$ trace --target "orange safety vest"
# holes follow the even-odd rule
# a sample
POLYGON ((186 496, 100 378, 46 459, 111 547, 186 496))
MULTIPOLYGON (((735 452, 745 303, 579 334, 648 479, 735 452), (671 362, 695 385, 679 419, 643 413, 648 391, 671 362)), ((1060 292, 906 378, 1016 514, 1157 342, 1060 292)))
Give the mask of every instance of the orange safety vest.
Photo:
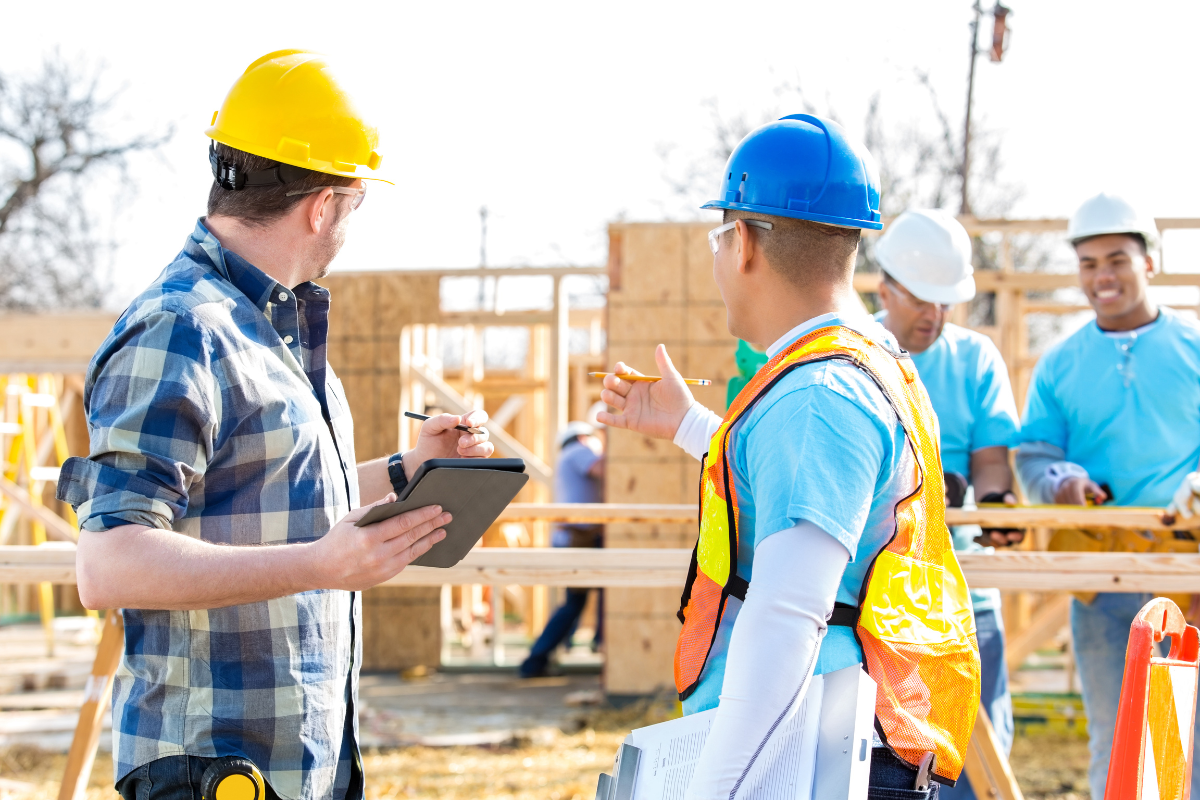
POLYGON ((904 761, 916 767, 927 752, 935 753, 934 774, 951 785, 961 773, 980 698, 980 660, 969 593, 945 523, 943 477, 933 409, 908 355, 898 357, 857 332, 842 326, 831 326, 812 331, 770 360, 737 396, 712 439, 704 461, 701 483, 700 532, 678 614, 683 624, 675 655, 675 684, 682 700, 696 689, 730 596, 744 598, 748 583, 735 572, 738 549, 738 501, 728 459, 729 434, 734 424, 788 372, 804 364, 829 360, 844 360, 867 372, 895 410, 913 448, 918 489, 895 506, 896 530, 891 540, 875 558, 862 587, 856 618, 844 623, 854 627, 863 650, 865 667, 877 684, 876 727, 883 742, 904 761))

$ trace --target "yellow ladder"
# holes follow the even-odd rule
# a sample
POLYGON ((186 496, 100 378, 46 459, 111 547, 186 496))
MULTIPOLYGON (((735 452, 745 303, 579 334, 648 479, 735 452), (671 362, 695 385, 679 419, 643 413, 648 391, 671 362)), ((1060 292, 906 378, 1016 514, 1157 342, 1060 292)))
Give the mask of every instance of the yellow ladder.
MULTIPOLYGON (((0 375, 0 442, 11 436, 2 476, 12 484, 27 489, 29 503, 38 508, 42 507, 42 495, 47 482, 56 482, 62 465, 70 455, 61 409, 74 399, 74 390, 60 386, 61 379, 50 374, 32 375, 0 375), (53 456, 53 463, 44 463, 53 456)), ((54 606, 53 589, 51 583, 40 583, 38 589, 40 614, 46 638, 48 656, 54 653, 54 606)), ((13 499, 0 493, 0 542, 7 541, 22 515, 22 509, 13 499)), ((46 525, 35 515, 27 513, 33 545, 41 545, 47 541, 46 525)), ((65 518, 73 529, 79 527, 73 511, 68 505, 65 518)), ((89 616, 98 619, 96 612, 88 611, 89 616)))

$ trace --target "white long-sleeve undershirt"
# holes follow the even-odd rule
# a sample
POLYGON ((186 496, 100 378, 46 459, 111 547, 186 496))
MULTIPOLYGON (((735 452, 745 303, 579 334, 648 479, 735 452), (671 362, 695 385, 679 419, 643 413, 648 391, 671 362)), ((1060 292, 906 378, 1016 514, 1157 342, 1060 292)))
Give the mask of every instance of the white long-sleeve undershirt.
POLYGON ((694 458, 701 460, 708 449, 711 438, 722 422, 722 418, 698 402, 693 402, 677 430, 673 442, 694 458))
POLYGON ((775 731, 783 729, 804 699, 849 554, 842 544, 812 523, 803 521, 795 527, 770 535, 755 548, 753 579, 731 634, 719 707, 686 796, 687 800, 735 800, 746 774, 775 731))

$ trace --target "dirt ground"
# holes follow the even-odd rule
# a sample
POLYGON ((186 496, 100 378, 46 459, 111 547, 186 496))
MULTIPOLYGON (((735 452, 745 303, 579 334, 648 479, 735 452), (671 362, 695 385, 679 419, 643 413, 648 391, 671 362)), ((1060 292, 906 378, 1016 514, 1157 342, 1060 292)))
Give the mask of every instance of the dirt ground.
MULTIPOLYGON (((597 773, 608 770, 618 745, 631 726, 654 723, 671 715, 668 709, 641 709, 593 711, 583 729, 570 735, 543 728, 529 737, 490 747, 410 747, 369 749, 364 755, 369 800, 397 800, 401 798, 425 798, 443 800, 593 800, 597 773)), ((1087 800, 1087 748, 1084 739, 1046 733, 1017 738, 1011 760, 1027 800, 1087 800)), ((53 800, 59 783, 66 756, 17 746, 0 753, 0 800, 53 800)), ((87 793, 87 800, 113 800, 111 761, 107 754, 99 755, 87 793)))

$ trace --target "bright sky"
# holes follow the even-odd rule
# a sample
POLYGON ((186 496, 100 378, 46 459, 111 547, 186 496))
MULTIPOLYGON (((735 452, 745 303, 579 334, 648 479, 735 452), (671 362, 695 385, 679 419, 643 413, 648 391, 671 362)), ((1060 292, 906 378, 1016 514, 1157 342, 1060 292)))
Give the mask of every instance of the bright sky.
MULTIPOLYGON (((969 1, 877 2, 633 3, 255 3, 214 0, 203 3, 9 3, 4 10, 5 41, 0 51, 0 73, 29 70, 52 49, 106 61, 110 83, 127 87, 119 103, 127 125, 155 132, 174 122, 178 134, 159 156, 137 158, 133 174, 140 191, 120 219, 120 272, 131 288, 146 284, 175 254, 203 207, 210 179, 203 129, 237 75, 260 54, 289 46, 329 52, 358 73, 382 133, 385 164, 397 186, 373 185, 335 269, 465 266, 479 263, 479 206, 490 208, 488 251, 490 264, 601 264, 606 257, 606 224, 613 219, 658 220, 687 213, 664 179, 663 146, 675 146, 677 159, 698 158, 714 144, 708 99, 728 115, 758 119, 769 113, 801 110, 781 105, 777 86, 796 81, 818 106, 831 106, 857 136, 871 95, 882 92, 885 119, 896 126, 928 117, 929 100, 913 79, 915 69, 927 70, 957 128, 965 92, 969 1)), ((1158 216, 1198 216, 1196 135, 1200 114, 1190 91, 1200 4, 1186 0, 1143 3, 1011 0, 1013 35, 1004 64, 979 59, 975 109, 988 127, 1003 131, 1007 180, 1025 186, 1015 216, 1063 216, 1100 189, 1118 191, 1158 216)))

